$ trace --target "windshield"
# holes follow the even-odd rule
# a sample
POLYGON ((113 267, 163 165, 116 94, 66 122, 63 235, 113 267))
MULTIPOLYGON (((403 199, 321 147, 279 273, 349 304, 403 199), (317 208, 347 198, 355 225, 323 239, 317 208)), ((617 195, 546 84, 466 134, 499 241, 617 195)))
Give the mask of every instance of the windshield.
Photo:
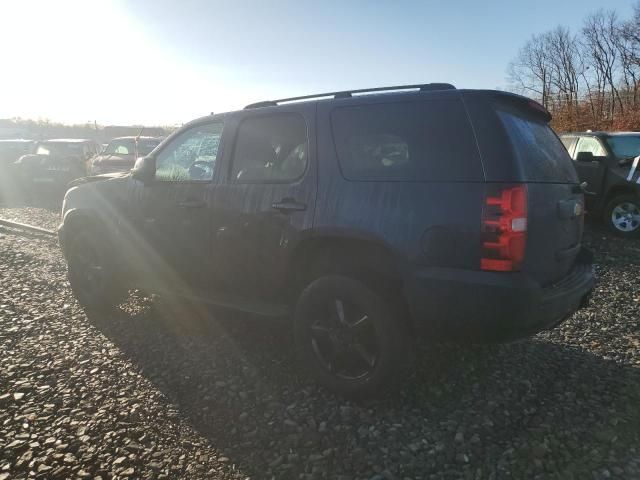
MULTIPOLYGON (((105 149, 104 154, 121 155, 134 155, 136 151, 135 139, 131 138, 125 139, 118 139, 111 141, 105 149)), ((161 141, 154 139, 139 139, 137 147, 138 156, 144 156, 150 153, 161 141)))
POLYGON ((43 143, 38 146, 36 153, 40 155, 56 155, 60 156, 77 155, 82 155, 83 151, 83 145, 80 143, 55 143, 43 143))
POLYGON ((628 135, 630 136, 616 136, 608 137, 606 140, 615 157, 621 159, 633 157, 640 155, 640 135, 634 136, 628 135))

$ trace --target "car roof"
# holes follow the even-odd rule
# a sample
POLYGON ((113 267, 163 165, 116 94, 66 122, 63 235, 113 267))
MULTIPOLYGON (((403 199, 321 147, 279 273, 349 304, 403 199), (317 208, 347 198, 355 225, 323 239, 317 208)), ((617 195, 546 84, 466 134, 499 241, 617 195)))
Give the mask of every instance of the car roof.
POLYGON ((268 112, 275 112, 295 106, 330 102, 339 105, 354 105, 370 103, 378 99, 404 101, 411 99, 429 98, 434 95, 447 97, 465 94, 483 95, 515 99, 523 101, 538 103, 528 98, 514 93, 497 90, 479 89, 457 89, 451 84, 436 84, 414 85, 394 87, 382 87, 374 89, 367 89, 302 96, 278 100, 270 100, 248 104, 244 109, 209 115, 197 118, 183 125, 190 126, 239 114, 243 112, 256 110, 268 112))
POLYGON ((599 137, 622 136, 640 136, 640 132, 624 131, 613 132, 601 131, 588 131, 584 132, 568 132, 560 134, 560 136, 595 136, 599 137))
POLYGON ((41 143, 84 143, 93 142, 93 140, 89 139, 72 139, 74 138, 68 139, 61 138, 59 139, 51 139, 45 140, 41 143))
POLYGON ((159 137, 151 136, 138 136, 140 137, 134 136, 124 136, 122 137, 118 137, 112 138, 109 142, 117 140, 133 140, 137 139, 152 140, 160 140, 160 138, 159 137))

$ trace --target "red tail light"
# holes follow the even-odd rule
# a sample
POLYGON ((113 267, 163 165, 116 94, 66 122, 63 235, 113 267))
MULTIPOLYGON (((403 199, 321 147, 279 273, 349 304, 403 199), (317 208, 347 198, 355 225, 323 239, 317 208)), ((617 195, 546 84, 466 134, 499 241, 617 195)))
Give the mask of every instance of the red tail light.
POLYGON ((525 185, 488 185, 487 195, 483 211, 483 222, 481 268, 483 270, 510 272, 520 270, 525 254, 527 230, 527 193, 525 185))

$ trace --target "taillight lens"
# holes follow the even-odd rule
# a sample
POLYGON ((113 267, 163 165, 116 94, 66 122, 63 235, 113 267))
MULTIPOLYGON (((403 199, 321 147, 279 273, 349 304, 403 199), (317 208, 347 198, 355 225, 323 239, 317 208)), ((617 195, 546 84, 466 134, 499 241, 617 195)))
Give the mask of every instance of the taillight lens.
POLYGON ((510 272, 519 271, 524 260, 527 234, 527 191, 525 185, 504 185, 488 184, 483 212, 483 223, 481 265, 482 270, 510 272))

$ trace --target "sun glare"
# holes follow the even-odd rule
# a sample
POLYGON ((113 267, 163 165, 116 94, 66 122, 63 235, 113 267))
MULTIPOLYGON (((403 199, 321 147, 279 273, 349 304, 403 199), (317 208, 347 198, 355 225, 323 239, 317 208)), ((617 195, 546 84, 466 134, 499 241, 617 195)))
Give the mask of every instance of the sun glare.
POLYGON ((223 89, 224 74, 213 66, 192 64, 161 48, 145 33, 143 19, 133 17, 122 2, 91 2, 68 0, 55 2, 37 1, 4 2, 2 6, 3 19, 0 31, 0 44, 5 46, 3 54, 4 71, 0 78, 0 118, 19 116, 27 118, 46 118, 67 123, 81 123, 96 120, 100 123, 136 123, 169 125, 184 122, 214 110, 242 107, 232 85, 239 85, 231 79, 223 89))

